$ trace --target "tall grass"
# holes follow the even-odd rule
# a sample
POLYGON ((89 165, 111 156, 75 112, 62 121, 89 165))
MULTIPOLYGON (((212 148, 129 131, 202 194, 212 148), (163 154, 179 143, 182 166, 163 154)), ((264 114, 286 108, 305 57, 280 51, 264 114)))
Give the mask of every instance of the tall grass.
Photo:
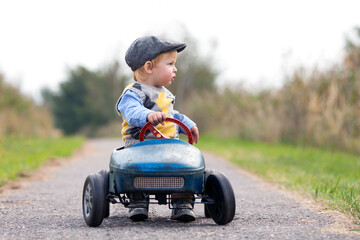
POLYGON ((340 149, 360 154, 360 42, 360 29, 356 41, 348 41, 344 58, 342 63, 334 65, 324 70, 299 68, 290 75, 281 89, 269 89, 254 93, 239 87, 230 87, 213 92, 207 92, 189 97, 184 111, 197 123, 202 132, 211 132, 230 137, 271 142, 297 143, 302 145, 315 146, 332 149, 340 149))
POLYGON ((65 157, 71 155, 72 152, 81 145, 84 140, 83 138, 61 138, 59 130, 55 129, 52 114, 43 106, 37 105, 33 100, 21 93, 19 89, 5 82, 4 78, 0 73, 0 186, 11 180, 15 179, 21 173, 25 173, 39 167, 44 162, 57 157, 65 157))
POLYGON ((36 105, 33 100, 23 95, 19 89, 5 82, 3 75, 0 74, 0 136, 56 136, 60 135, 60 132, 54 128, 53 118, 50 112, 43 106, 36 105))

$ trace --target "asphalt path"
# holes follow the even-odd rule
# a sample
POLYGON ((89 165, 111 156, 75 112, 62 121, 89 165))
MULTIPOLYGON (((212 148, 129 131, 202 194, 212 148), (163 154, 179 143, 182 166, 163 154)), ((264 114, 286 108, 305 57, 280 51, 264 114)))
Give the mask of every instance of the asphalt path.
POLYGON ((83 218, 81 204, 83 183, 87 175, 97 172, 102 169, 108 169, 110 155, 113 149, 122 145, 121 141, 117 139, 96 139, 87 141, 85 149, 72 157, 71 161, 53 171, 49 170, 45 179, 27 181, 20 189, 5 191, 0 197, 0 239, 144 239, 148 238, 155 239, 359 239, 359 235, 353 232, 337 232, 333 224, 337 221, 330 215, 308 208, 303 204, 277 188, 266 182, 250 175, 231 164, 211 154, 204 153, 207 169, 215 169, 224 173, 229 179, 234 189, 236 200, 236 212, 234 220, 230 224, 223 226, 219 226, 210 218, 205 218, 202 205, 195 206, 195 211, 197 218, 195 222, 185 223, 170 220, 171 211, 166 205, 150 205, 149 219, 142 222, 132 222, 127 216, 128 210, 119 204, 110 206, 110 217, 104 220, 101 226, 96 228, 91 228, 86 225, 83 218))

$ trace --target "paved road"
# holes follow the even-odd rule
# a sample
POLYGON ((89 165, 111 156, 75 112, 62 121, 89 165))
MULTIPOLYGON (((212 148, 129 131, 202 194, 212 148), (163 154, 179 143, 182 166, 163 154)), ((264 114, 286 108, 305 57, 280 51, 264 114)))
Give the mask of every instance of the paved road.
POLYGON ((198 217, 196 221, 191 223, 182 223, 170 220, 170 209, 164 206, 151 205, 149 217, 147 221, 136 223, 127 218, 127 210, 121 205, 111 205, 110 219, 105 219, 102 225, 97 228, 90 228, 84 223, 81 207, 82 188, 85 179, 88 174, 97 172, 101 169, 106 169, 112 149, 119 146, 121 142, 115 139, 98 140, 88 141, 91 149, 74 161, 60 168, 46 180, 32 182, 27 187, 6 193, 0 199, 0 239, 143 239, 147 238, 156 239, 359 239, 359 236, 330 233, 323 229, 330 228, 333 221, 329 216, 312 211, 303 207, 274 188, 269 187, 261 181, 244 174, 235 167, 224 161, 209 154, 205 154, 205 158, 208 169, 216 169, 225 173, 232 183, 236 197, 237 205, 236 214, 233 222, 225 226, 218 226, 210 219, 204 218, 202 206, 198 205, 195 210, 198 217))

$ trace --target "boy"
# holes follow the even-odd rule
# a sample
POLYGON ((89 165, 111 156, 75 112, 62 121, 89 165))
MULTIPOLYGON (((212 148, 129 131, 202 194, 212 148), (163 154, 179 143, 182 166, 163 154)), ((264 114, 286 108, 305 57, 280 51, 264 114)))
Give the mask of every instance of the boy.
MULTIPOLYGON (((186 44, 167 41, 153 36, 146 36, 135 40, 130 46, 126 53, 125 60, 134 73, 133 75, 134 81, 129 85, 125 89, 118 101, 116 107, 119 114, 123 119, 123 127, 122 132, 125 143, 125 147, 129 147, 138 142, 141 128, 148 122, 155 124, 159 124, 156 128, 166 136, 172 138, 178 138, 179 132, 184 133, 178 126, 170 122, 165 122, 166 117, 171 117, 182 121, 190 130, 197 144, 199 137, 198 128, 194 122, 184 115, 173 109, 175 98, 173 94, 163 86, 169 86, 175 78, 177 70, 175 66, 177 58, 177 53, 185 49, 186 44)), ((173 209, 171 219, 187 222, 195 220, 195 215, 192 209, 193 194, 172 194, 172 201, 173 209)), ((137 202, 145 203, 143 208, 130 208, 130 218, 135 221, 143 220, 148 218, 148 202, 143 194, 135 194, 131 197, 137 202)), ((149 139, 154 138, 153 134, 148 134, 144 139, 149 139)))

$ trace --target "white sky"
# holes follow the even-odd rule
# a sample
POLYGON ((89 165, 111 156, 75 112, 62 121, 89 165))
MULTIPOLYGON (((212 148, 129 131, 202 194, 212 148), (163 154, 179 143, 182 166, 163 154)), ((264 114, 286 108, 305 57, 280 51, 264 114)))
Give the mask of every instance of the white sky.
MULTIPOLYGON (((285 73, 289 73, 296 66, 303 65, 311 67, 317 65, 321 67, 341 60, 346 35, 351 33, 354 26, 360 26, 360 1, 352 0, 271 0, 232 1, 190 0, 173 1, 169 0, 154 0, 150 1, 138 0, 129 1, 111 0, 62 0, 57 1, 35 0, 0 0, 0 70, 8 81, 20 86, 24 92, 38 99, 41 88, 46 86, 56 90, 58 84, 66 79, 66 69, 81 65, 94 71, 117 58, 124 67, 124 53, 133 40, 146 34, 164 34, 175 40, 181 39, 185 28, 198 42, 204 55, 213 50, 215 64, 222 72, 220 78, 224 81, 243 82, 247 87, 264 86, 280 86, 285 73), (211 49, 213 39, 217 40, 217 49, 211 49)), ((192 51, 189 46, 185 51, 192 51)))

